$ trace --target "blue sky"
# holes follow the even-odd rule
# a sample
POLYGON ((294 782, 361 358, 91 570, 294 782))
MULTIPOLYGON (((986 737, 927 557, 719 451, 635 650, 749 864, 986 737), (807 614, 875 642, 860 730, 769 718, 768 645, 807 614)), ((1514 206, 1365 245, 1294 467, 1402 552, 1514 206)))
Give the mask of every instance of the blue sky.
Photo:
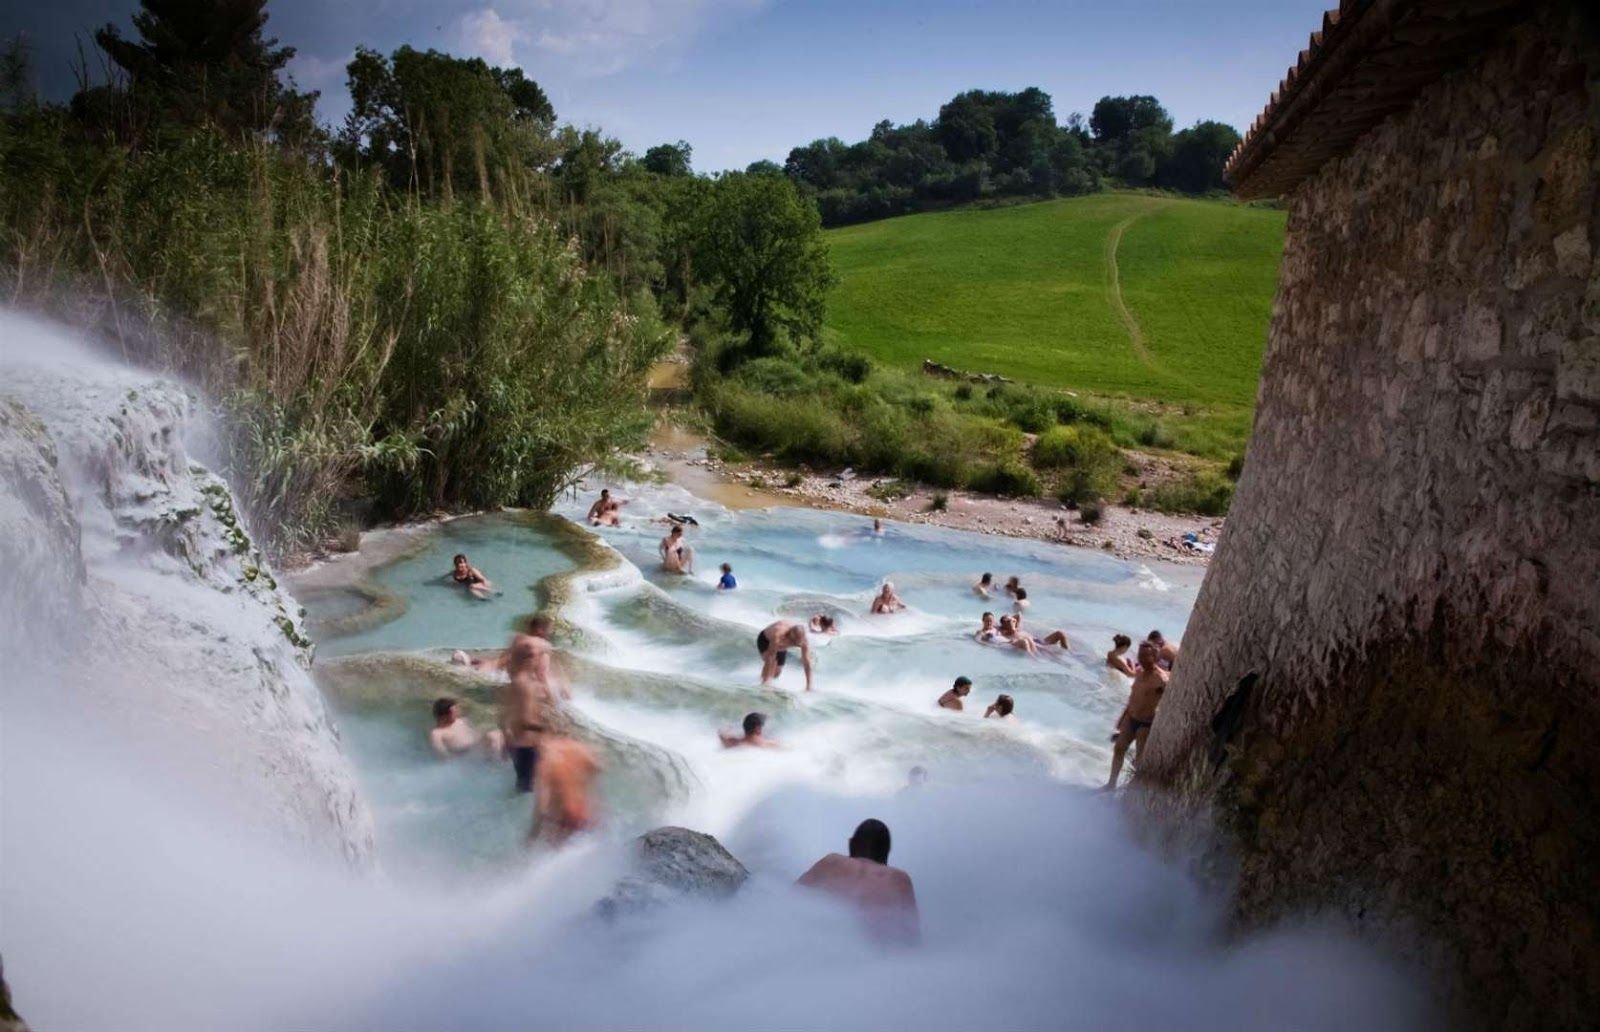
MULTIPOLYGON (((300 51, 291 69, 302 87, 321 89, 323 119, 336 122, 346 111, 343 67, 357 43, 387 51, 406 43, 518 65, 547 90, 561 120, 601 128, 638 153, 658 142, 685 139, 693 145, 695 169, 709 172, 767 158, 781 162, 791 147, 825 135, 860 140, 880 118, 901 122, 936 116, 939 105, 966 88, 1015 90, 1036 85, 1052 95, 1060 120, 1107 94, 1149 93, 1161 99, 1179 127, 1210 117, 1245 129, 1263 105, 1332 0, 1130 0, 1107 2, 996 0, 985 4, 896 0, 493 0, 461 3, 420 0, 269 0, 269 32, 300 51)), ((122 0, 26 0, 0 5, 0 36, 26 32, 34 45, 39 82, 46 93, 60 98, 72 89, 73 37, 109 20, 124 25, 136 4, 122 0)))

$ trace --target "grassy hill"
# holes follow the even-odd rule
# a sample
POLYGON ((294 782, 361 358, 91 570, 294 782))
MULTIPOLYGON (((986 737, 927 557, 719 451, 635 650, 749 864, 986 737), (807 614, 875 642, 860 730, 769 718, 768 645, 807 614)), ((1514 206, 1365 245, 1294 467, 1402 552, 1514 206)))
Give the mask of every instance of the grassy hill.
POLYGON ((1114 193, 990 210, 962 210, 916 215, 833 230, 828 235, 839 283, 829 299, 827 339, 892 366, 915 368, 925 357, 960 369, 1001 374, 1024 382, 1128 401, 1132 406, 1160 411, 1166 438, 1158 443, 1218 459, 1239 452, 1247 436, 1284 234, 1284 212, 1218 202, 1114 193))

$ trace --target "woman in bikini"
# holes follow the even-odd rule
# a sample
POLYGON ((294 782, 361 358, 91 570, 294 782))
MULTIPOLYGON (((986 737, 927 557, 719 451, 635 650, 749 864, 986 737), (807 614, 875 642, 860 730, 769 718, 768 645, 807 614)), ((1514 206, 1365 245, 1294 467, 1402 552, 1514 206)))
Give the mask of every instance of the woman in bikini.
POLYGON ((478 598, 488 598, 493 586, 480 571, 471 565, 464 554, 454 555, 451 578, 454 583, 465 588, 478 598))

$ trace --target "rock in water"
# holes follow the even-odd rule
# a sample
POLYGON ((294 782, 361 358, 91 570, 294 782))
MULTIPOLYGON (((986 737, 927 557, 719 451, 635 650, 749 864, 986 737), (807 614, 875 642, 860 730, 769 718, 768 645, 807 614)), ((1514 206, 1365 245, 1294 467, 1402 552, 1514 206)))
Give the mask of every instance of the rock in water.
POLYGON ((667 826, 647 832, 636 840, 635 866, 595 908, 603 917, 612 918, 626 912, 644 910, 686 898, 726 898, 734 894, 749 877, 748 869, 712 836, 681 827, 667 826))

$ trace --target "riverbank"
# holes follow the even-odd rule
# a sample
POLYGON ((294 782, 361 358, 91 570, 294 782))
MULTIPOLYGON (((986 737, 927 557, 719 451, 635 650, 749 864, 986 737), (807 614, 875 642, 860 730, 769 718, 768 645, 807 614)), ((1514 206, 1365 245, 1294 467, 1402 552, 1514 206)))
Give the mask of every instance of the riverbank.
POLYGON ((847 471, 824 473, 783 468, 760 462, 725 462, 709 454, 707 439, 663 419, 641 461, 695 494, 736 510, 781 505, 831 509, 911 523, 928 524, 979 533, 1045 540, 1071 546, 1104 550, 1124 559, 1143 558, 1188 565, 1207 565, 1225 518, 1168 514, 1108 504, 1102 507, 1101 520, 1091 525, 1082 523, 1078 513, 1051 499, 1006 499, 961 490, 937 491, 883 477, 853 476, 847 471), (1184 534, 1193 534, 1201 549, 1183 547, 1184 534), (944 509, 933 508, 937 496, 945 497, 944 509))

